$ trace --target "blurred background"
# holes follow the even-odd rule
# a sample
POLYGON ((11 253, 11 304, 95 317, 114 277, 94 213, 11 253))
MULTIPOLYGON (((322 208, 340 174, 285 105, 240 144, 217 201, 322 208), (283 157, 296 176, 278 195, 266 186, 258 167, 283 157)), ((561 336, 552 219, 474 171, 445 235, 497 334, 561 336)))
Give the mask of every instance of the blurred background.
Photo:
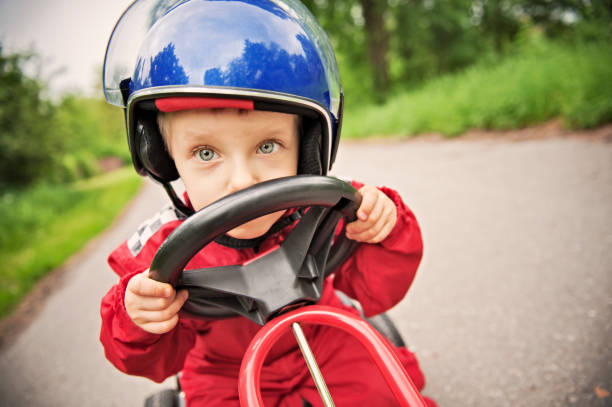
MULTIPOLYGON (((325 28, 335 48, 346 98, 343 139, 382 138, 397 139, 432 133, 446 138, 457 138, 472 130, 512 130, 545 124, 564 130, 594 129, 612 122, 612 0, 308 0, 304 1, 325 28)), ((101 72, 106 43, 116 21, 130 0, 108 0, 103 2, 22 0, 0 0, 0 231, 0 258, 4 264, 0 271, 0 319, 11 314, 19 302, 45 274, 58 267, 92 237, 103 231, 141 187, 141 181, 130 166, 121 110, 103 102, 101 72)))

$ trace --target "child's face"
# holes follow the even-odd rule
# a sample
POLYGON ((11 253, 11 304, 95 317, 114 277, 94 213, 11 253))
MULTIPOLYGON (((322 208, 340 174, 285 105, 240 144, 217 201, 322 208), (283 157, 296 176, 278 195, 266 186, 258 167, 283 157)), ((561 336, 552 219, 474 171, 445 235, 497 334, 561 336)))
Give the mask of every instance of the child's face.
MULTIPOLYGON (((299 138, 297 128, 297 116, 288 114, 257 111, 240 111, 232 109, 221 110, 194 110, 179 112, 169 115, 167 125, 167 144, 195 211, 229 194, 263 181, 297 174, 299 147, 299 138)), ((236 238, 249 239, 263 235, 282 215, 284 210, 255 219, 230 231, 229 235, 236 238)))

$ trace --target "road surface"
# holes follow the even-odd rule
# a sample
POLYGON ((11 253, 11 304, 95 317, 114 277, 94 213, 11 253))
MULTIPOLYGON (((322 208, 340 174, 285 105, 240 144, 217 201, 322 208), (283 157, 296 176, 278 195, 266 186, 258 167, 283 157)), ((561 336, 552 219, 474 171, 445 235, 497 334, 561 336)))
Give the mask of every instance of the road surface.
MULTIPOLYGON (((612 283, 612 143, 572 138, 512 142, 489 139, 440 142, 429 140, 343 143, 333 173, 372 183, 389 185, 400 191, 418 217, 424 234, 425 254, 418 275, 407 297, 390 312, 407 342, 417 354, 427 379, 426 393, 437 400, 441 407, 474 406, 612 406, 612 283)), ((99 300, 116 279, 105 263, 105 256, 165 201, 160 188, 147 182, 138 197, 115 225, 69 262, 46 303, 21 334, 0 348, 0 406, 139 406, 148 394, 171 384, 157 385, 145 379, 123 375, 106 362, 99 341, 99 300)))

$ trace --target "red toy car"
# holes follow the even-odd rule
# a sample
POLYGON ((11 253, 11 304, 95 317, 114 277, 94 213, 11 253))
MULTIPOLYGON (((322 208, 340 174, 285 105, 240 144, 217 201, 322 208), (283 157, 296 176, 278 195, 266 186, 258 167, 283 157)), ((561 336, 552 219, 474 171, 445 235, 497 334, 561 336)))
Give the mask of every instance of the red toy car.
MULTIPOLYGON (((331 325, 352 334, 366 348, 386 380, 401 406, 426 407, 425 402, 404 370, 394 352, 382 338, 381 332, 396 345, 403 346, 402 338, 386 315, 380 315, 367 321, 345 311, 330 307, 315 305, 320 297, 325 278, 352 253, 356 243, 347 239, 341 232, 335 240, 337 226, 342 218, 352 221, 361 199, 359 193, 349 184, 333 177, 319 176, 295 176, 264 182, 230 195, 204 208, 184 222, 173 232, 159 249, 150 268, 152 278, 189 291, 189 298, 181 311, 183 315, 199 318, 225 318, 241 315, 263 326, 251 342, 243 358, 239 379, 239 395, 241 405, 251 407, 264 405, 259 390, 259 374, 267 353, 282 334, 292 329, 325 406, 334 406, 333 401, 302 331, 299 323, 331 325), (281 245, 244 264, 195 270, 183 270, 190 259, 199 251, 218 236, 254 218, 289 208, 303 208, 303 216, 281 245)), ((184 406, 179 390, 166 390, 148 398, 145 406, 184 406)))

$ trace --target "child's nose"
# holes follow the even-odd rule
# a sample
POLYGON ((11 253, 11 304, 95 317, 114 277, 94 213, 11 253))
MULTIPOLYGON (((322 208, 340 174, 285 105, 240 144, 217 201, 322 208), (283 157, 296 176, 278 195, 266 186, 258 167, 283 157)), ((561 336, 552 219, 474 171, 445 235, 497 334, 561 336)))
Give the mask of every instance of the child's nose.
POLYGON ((257 183, 257 178, 251 168, 244 162, 238 162, 234 167, 230 179, 230 193, 238 191, 251 186, 257 183))

